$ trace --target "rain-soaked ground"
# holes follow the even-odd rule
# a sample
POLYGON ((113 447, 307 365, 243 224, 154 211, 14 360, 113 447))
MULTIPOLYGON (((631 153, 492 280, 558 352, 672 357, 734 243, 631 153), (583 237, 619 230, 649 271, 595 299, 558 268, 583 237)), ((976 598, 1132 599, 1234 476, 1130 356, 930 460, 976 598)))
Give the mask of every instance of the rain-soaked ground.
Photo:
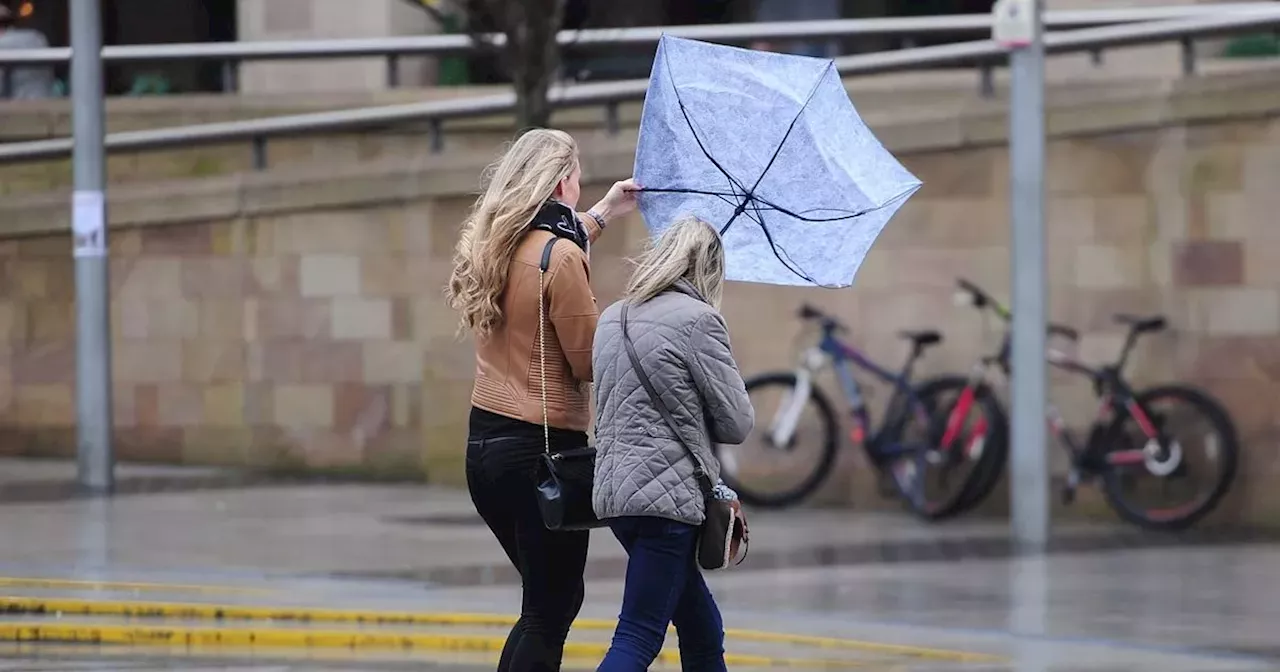
MULTIPOLYGON (((0 487, 0 613, 0 670, 490 670, 520 592, 487 530, 475 520, 464 492, 412 487, 311 485, 239 487, 131 495, 104 502, 25 494, 7 503, 0 487), (368 612, 410 614, 411 620, 370 622, 368 612)), ((1065 523, 1055 530, 1055 551, 1043 557, 1010 558, 1004 522, 971 520, 927 527, 904 516, 843 511, 794 511, 753 516, 753 549, 744 566, 709 578, 726 620, 731 669, 1014 670, 1026 672, 1280 670, 1280 547, 1244 533, 1186 544, 1146 537, 1119 526, 1065 523)), ((587 602, 573 634, 566 669, 593 669, 617 613, 624 556, 605 530, 593 535, 587 602)), ((679 669, 670 658, 661 669, 679 669)))

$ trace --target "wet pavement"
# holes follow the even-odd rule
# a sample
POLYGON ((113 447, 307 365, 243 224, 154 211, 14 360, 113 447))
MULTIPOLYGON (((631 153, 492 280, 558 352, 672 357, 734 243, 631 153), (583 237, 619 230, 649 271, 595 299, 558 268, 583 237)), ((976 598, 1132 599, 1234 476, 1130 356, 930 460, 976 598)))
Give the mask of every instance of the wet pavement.
MULTIPOLYGON (((22 633, 94 633, 112 645, 0 643, 0 670, 270 670, 491 669, 520 592, 488 532, 477 522, 465 493, 422 487, 358 485, 265 485, 201 488, 99 500, 52 498, 0 505, 0 606, 0 630, 10 642, 22 633), (138 607, 157 603, 195 606, 174 615, 138 615, 138 607), (362 619, 367 612, 415 614, 426 620, 377 623, 362 619), (247 607, 216 620, 198 606, 247 607), (401 649, 375 646, 378 638, 404 638, 401 649), (28 613, 40 601, 64 611, 28 613), (253 608, 276 608, 270 621, 253 608), (466 621, 478 613, 494 622, 466 621)), ((1055 552, 1043 557, 1011 557, 1003 521, 964 520, 928 526, 904 516, 821 509, 754 515, 752 552, 743 567, 708 577, 726 619, 731 669, 841 668, 886 670, 1153 671, 1280 670, 1280 547, 1258 532, 1154 539, 1119 526, 1065 523, 1055 530, 1055 552)), ((592 669, 617 614, 624 555, 602 529, 593 533, 588 594, 565 669, 592 669)))

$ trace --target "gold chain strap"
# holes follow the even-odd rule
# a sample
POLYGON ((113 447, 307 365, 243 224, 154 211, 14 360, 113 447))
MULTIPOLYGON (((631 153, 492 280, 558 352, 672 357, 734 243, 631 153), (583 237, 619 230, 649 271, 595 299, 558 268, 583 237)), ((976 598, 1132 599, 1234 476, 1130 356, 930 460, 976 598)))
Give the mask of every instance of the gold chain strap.
POLYGON ((544 434, 544 448, 547 454, 550 454, 548 413, 545 362, 544 297, 545 286, 544 282, 545 272, 540 267, 539 272, 538 335, 539 339, 541 399, 544 434))

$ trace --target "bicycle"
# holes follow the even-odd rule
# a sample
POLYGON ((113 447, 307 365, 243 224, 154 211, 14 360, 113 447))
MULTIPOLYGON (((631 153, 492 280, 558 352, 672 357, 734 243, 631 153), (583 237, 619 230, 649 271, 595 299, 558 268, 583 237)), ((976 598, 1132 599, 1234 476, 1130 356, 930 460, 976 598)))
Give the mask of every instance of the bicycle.
MULTIPOLYGON (((1194 387, 1180 384, 1163 384, 1135 391, 1122 374, 1139 336, 1167 329, 1167 320, 1160 315, 1145 317, 1117 313, 1112 318, 1129 329, 1116 361, 1101 367, 1091 367, 1058 349, 1049 347, 1046 359, 1051 366, 1089 379, 1100 406, 1084 441, 1069 429, 1056 405, 1049 403, 1046 420, 1052 437, 1068 452, 1071 466, 1060 494, 1063 503, 1071 505, 1081 484, 1100 481, 1107 504, 1122 520, 1150 530, 1183 530, 1213 511, 1231 486, 1238 460, 1238 439, 1230 415, 1212 396, 1194 387), (1176 402, 1208 422, 1215 440, 1206 444, 1206 454, 1221 467, 1208 492, 1179 506, 1148 509, 1129 501, 1126 490, 1142 472, 1155 476, 1164 488, 1176 479, 1192 478, 1184 442, 1173 435, 1169 427, 1173 413, 1156 411, 1159 402, 1176 402)), ((1009 380, 1011 345, 1011 312, 972 282, 959 279, 956 302, 996 314, 1007 326, 998 353, 981 359, 970 372, 952 415, 962 414, 966 398, 987 384, 993 365, 1009 380)), ((973 509, 992 492, 1000 474, 971 479, 956 505, 959 511, 973 509)), ((1049 333, 1077 344, 1081 335, 1069 326, 1049 323, 1049 333)), ((944 455, 953 453, 946 435, 937 445, 944 455)), ((959 377, 949 376, 937 381, 954 383, 959 377)))
MULTIPOLYGON (((853 425, 848 433, 854 443, 859 443, 879 472, 889 471, 894 490, 916 514, 929 519, 953 505, 949 501, 935 502, 928 499, 923 480, 916 478, 928 453, 928 440, 933 436, 934 412, 921 399, 935 394, 933 387, 912 388, 911 379, 913 368, 926 349, 944 341, 940 333, 932 330, 898 332, 910 345, 909 357, 898 374, 881 367, 836 335, 849 330, 832 317, 807 304, 799 309, 799 318, 818 324, 821 333, 818 343, 804 350, 794 371, 761 373, 745 381, 749 395, 774 387, 783 388, 783 402, 765 434, 765 449, 792 453, 797 445, 797 428, 805 407, 811 404, 818 415, 820 456, 797 486, 770 493, 741 482, 732 450, 717 445, 717 454, 725 468, 723 477, 745 503, 765 508, 779 508, 795 504, 815 492, 829 475, 837 453, 839 427, 832 403, 814 381, 815 376, 828 364, 834 368, 853 425), (880 428, 874 430, 862 391, 854 372, 856 366, 894 388, 880 428), (913 425, 928 432, 925 438, 916 440, 906 438, 913 425)), ((759 419, 763 405, 753 400, 759 419)), ((985 410, 998 412, 998 405, 985 410)), ((953 388, 959 383, 946 383, 953 388)))

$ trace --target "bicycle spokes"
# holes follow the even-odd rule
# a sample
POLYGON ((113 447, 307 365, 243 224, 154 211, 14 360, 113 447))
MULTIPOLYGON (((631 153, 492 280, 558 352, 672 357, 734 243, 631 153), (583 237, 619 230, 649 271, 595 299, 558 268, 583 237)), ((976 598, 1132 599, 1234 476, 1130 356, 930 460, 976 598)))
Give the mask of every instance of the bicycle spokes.
POLYGON ((1105 461, 1111 473, 1115 496, 1150 520, 1157 522, 1175 520, 1202 506, 1212 494, 1212 486, 1218 479, 1221 438, 1213 426, 1176 398, 1167 398, 1148 404, 1153 412, 1149 415, 1133 401, 1128 404, 1129 413, 1118 438, 1123 443, 1106 454, 1105 461))

